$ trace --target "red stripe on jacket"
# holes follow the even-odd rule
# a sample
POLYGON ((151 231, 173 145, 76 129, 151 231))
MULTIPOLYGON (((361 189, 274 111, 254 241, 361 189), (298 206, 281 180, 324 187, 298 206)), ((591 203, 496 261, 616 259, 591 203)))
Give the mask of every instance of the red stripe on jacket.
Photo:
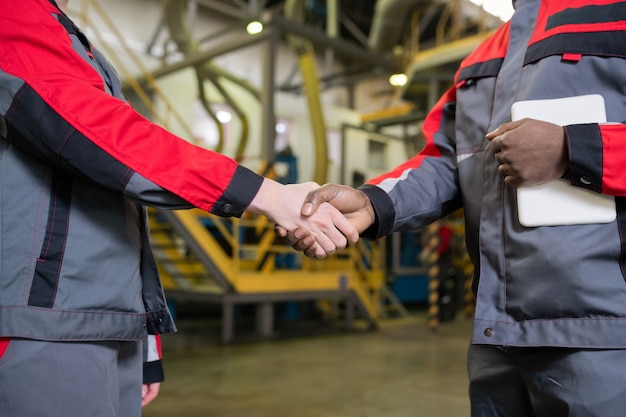
POLYGON ((389 172, 380 176, 370 179, 367 184, 377 185, 386 179, 391 178, 399 178, 406 169, 415 169, 419 167, 424 159, 428 157, 440 157, 440 152, 434 141, 434 136, 440 129, 443 112, 443 107, 448 103, 456 101, 456 88, 451 88, 442 96, 434 107, 428 114, 424 122, 422 130, 425 137, 426 143, 424 149, 415 156, 389 172))
POLYGON ((626 152, 624 152, 624 125, 620 124, 610 124, 606 125, 601 125, 600 129, 602 137, 603 156, 602 177, 602 193, 617 196, 626 196, 626 172, 624 168, 626 165, 626 152))
POLYGON ((490 36, 483 42, 462 61, 455 77, 455 83, 458 82, 458 75, 463 69, 479 63, 489 61, 495 59, 503 59, 506 55, 510 39, 510 23, 506 22, 501 26, 490 36))
POLYGON ((10 340, 10 338, 8 337, 0 337, 0 359, 2 358, 6 351, 8 347, 10 340))
POLYGON ((601 32, 605 31, 626 30, 626 20, 621 20, 606 22, 566 24, 548 28, 548 19, 553 16, 567 9, 576 9, 591 6, 609 6, 618 3, 614 0, 598 0, 594 1, 593 5, 587 0, 571 0, 567 2, 555 1, 550 2, 542 1, 538 15, 535 32, 531 38, 529 44, 533 44, 555 35, 566 33, 601 32))

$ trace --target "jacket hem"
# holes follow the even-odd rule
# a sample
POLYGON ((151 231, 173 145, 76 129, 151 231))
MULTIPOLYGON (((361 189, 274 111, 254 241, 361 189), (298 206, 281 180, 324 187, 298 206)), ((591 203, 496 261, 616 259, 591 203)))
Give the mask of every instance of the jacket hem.
POLYGON ((567 318, 526 320, 521 322, 513 322, 478 319, 474 320, 474 328, 472 338, 472 344, 480 344, 515 347, 550 347, 573 348, 610 349, 626 349, 626 318, 589 317, 587 318, 567 318))
MULTIPOLYGON (((91 341, 108 340, 131 341, 139 340, 147 334, 145 313, 103 312, 93 311, 65 310, 62 311, 37 307, 19 306, 12 307, 0 307, 0 337, 11 337, 50 341, 91 341)), ((162 333, 171 333, 176 330, 173 325, 161 327, 162 333)))

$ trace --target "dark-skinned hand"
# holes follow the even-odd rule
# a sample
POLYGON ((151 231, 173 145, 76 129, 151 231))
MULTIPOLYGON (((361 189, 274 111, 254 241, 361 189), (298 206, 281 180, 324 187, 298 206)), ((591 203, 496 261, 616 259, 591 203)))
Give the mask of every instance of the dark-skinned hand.
POLYGON ((498 171, 503 177, 506 185, 515 187, 530 186, 541 184, 562 177, 567 171, 569 164, 569 156, 563 127, 547 122, 531 119, 523 119, 516 121, 502 124, 496 129, 486 135, 486 139, 490 141, 490 149, 494 152, 496 160, 499 164, 498 171))
MULTIPOLYGON (((342 213, 356 228, 360 233, 367 229, 375 220, 375 216, 372 204, 366 194, 361 191, 347 186, 332 184, 327 184, 315 190, 314 190, 307 195, 303 203, 301 214, 308 217, 314 214, 323 203, 329 203, 342 213)), ((283 238, 295 249, 302 252, 307 256, 312 257, 316 256, 315 251, 315 238, 302 229, 296 229, 289 232, 285 229, 277 225, 274 232, 279 236, 283 238)), ((317 257, 320 257, 318 252, 317 257)))

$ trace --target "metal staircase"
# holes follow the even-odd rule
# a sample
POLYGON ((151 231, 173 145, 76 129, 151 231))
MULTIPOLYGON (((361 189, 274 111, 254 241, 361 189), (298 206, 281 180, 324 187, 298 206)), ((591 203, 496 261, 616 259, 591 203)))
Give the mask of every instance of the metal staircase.
POLYGON ((234 307, 239 304, 257 304, 261 313, 257 319, 261 333, 271 330, 271 307, 275 302, 308 300, 331 301, 345 304, 346 326, 352 329, 356 312, 369 328, 375 328, 381 315, 381 290, 384 278, 380 244, 362 242, 324 260, 313 260, 299 254, 275 237, 272 224, 263 217, 252 217, 241 219, 225 219, 197 210, 164 211, 150 209, 151 242, 167 295, 173 299, 189 298, 222 304, 222 343, 231 343, 234 337, 234 307))

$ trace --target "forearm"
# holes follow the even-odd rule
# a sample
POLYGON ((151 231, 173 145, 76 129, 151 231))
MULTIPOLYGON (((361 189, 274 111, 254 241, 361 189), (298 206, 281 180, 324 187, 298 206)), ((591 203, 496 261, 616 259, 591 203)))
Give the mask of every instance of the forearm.
MULTIPOLYGON (((290 196, 285 191, 285 185, 279 183, 266 177, 262 182, 260 188, 248 207, 247 210, 251 213, 263 215, 267 217, 272 221, 277 222, 277 218, 280 217, 283 205, 288 205, 290 196)), ((287 224, 283 224, 283 226, 289 228, 287 224)), ((287 214, 285 211, 283 215, 287 214)))

